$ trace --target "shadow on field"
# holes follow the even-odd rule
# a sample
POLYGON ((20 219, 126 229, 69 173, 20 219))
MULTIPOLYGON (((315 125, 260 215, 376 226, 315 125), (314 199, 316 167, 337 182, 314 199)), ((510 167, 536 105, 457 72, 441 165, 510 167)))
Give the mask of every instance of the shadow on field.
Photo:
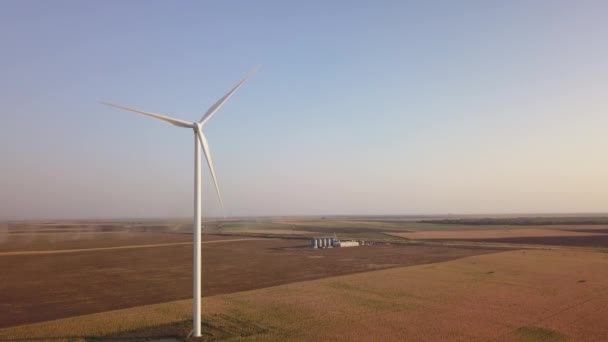
POLYGON ((129 338, 127 337, 107 337, 99 338, 95 337, 79 336, 59 336, 57 337, 26 338, 18 339, 0 339, 1 342, 8 341, 14 342, 29 341, 132 341, 164 341, 168 342, 177 341, 185 341, 185 338, 178 338, 171 336, 151 336, 146 338, 138 337, 129 338))
POLYGON ((223 314, 216 314, 212 316, 203 318, 202 327, 202 337, 198 338, 188 337, 192 329, 192 321, 188 320, 170 324, 166 324, 148 328, 137 329, 132 331, 114 335, 104 336, 64 336, 16 339, 12 338, 8 339, 0 338, 0 342, 9 341, 85 341, 89 342, 100 341, 123 341, 134 342, 155 341, 159 342, 206 341, 212 341, 253 337, 257 335, 268 333, 270 330, 260 326, 250 321, 223 314))
POLYGON ((195 341, 212 341, 238 338, 251 337, 269 332, 269 330, 250 321, 227 315, 221 314, 216 314, 209 317, 204 317, 202 324, 202 337, 198 338, 187 338, 192 330, 192 321, 190 320, 143 329, 118 335, 100 338, 87 338, 86 341, 101 341, 105 340, 112 341, 195 341))

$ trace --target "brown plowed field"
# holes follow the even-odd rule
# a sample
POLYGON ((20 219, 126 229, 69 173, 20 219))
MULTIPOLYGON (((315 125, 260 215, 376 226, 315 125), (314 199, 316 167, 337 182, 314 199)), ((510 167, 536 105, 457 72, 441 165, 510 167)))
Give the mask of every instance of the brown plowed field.
MULTIPOLYGON (((192 234, 186 233, 165 233, 131 232, 98 232, 76 233, 50 233, 45 229, 45 233, 10 233, 0 237, 0 253, 6 252, 23 251, 56 250, 77 249, 100 248, 124 246, 192 242, 192 234)), ((203 235, 203 241, 238 239, 242 237, 215 235, 203 235)))
POLYGON ((456 241, 479 242, 504 243, 511 244, 547 245, 554 246, 582 247, 603 248, 608 248, 608 234, 603 234, 601 235, 573 236, 557 236, 535 237, 519 237, 503 238, 481 239, 444 239, 441 241, 456 241))
MULTIPOLYGON (((175 242, 171 243, 152 244, 136 245, 129 245, 121 246, 103 247, 72 249, 44 250, 26 251, 22 251, 0 252, 0 256, 12 256, 35 255, 49 255, 73 253, 86 252, 115 250, 132 249, 149 248, 164 247, 182 245, 192 245, 192 242, 175 242)), ((203 241, 201 244, 205 245, 207 244, 224 243, 228 243, 240 241, 246 241, 265 240, 265 238, 230 238, 232 239, 203 241)))
MULTIPOLYGON (((5 327, 91 313, 187 298, 191 297, 192 248, 189 244, 158 246, 159 247, 98 250, 44 255, 0 255, 0 327, 5 327)), ((274 239, 256 240, 248 239, 231 242, 205 244, 203 248, 203 294, 207 296, 255 289, 294 282, 400 266, 431 263, 456 259, 468 256, 494 252, 490 249, 474 249, 427 246, 401 246, 381 245, 339 249, 311 250, 307 240, 286 240, 274 239)), ((71 236, 64 233, 28 236, 23 234, 12 235, 0 245, 2 251, 29 250, 48 250, 104 247, 187 242, 192 235, 149 233, 91 233, 71 236)), ((229 239, 223 236, 205 236, 208 241, 229 239)))
POLYGON ((528 228, 530 229, 513 229, 491 230, 460 230, 438 231, 424 231, 397 233, 391 233, 391 235, 412 239, 418 239, 422 240, 431 239, 455 239, 471 241, 470 239, 488 239, 496 240, 506 238, 548 237, 568 237, 591 236, 603 236, 603 231, 599 230, 577 231, 565 230, 528 228))
POLYGON ((586 232, 597 233, 601 233, 608 234, 608 228, 594 229, 593 228, 589 229, 582 229, 576 228, 578 229, 568 229, 569 231, 580 232, 586 232))

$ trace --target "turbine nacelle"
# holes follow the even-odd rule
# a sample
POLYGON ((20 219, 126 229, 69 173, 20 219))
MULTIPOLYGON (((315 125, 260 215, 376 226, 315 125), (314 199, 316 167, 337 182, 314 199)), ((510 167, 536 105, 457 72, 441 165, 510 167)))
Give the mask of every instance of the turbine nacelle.
POLYGON ((234 87, 207 110, 199 121, 190 123, 186 121, 159 114, 147 112, 119 105, 104 102, 100 102, 105 105, 111 106, 116 108, 133 112, 166 122, 179 127, 188 128, 192 128, 195 134, 195 138, 198 142, 206 158, 213 181, 216 189, 217 195, 223 210, 224 207, 216 176, 208 142, 202 130, 203 127, 234 93, 245 83, 247 79, 255 73, 260 68, 255 68, 234 87))

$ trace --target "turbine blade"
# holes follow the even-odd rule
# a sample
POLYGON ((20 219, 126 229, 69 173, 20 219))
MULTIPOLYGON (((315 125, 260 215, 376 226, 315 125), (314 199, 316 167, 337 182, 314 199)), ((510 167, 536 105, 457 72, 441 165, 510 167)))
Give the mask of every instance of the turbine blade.
POLYGON ((218 197, 223 213, 224 206, 221 194, 219 188, 215 172, 214 170, 214 166, 210 151, 208 141, 200 128, 197 135, 203 151, 207 160, 207 163, 213 180, 218 197))
POLYGON ((211 119, 211 118, 223 105, 246 81, 250 77, 259 70, 259 66, 252 70, 233 88, 208 109, 199 122, 202 126, 211 119))
POLYGON ((99 102, 102 104, 124 110, 133 112, 147 116, 160 120, 167 122, 176 126, 183 127, 192 128, 193 124, 189 122, 169 117, 163 115, 146 112, 118 105, 105 102, 99 102))

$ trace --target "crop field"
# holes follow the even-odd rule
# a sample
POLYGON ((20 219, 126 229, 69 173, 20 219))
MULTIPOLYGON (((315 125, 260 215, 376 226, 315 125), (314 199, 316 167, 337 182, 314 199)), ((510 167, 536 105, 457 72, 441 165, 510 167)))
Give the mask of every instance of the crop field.
MULTIPOLYGON (((383 220, 379 218, 375 220, 311 219, 274 219, 251 221, 246 220, 221 223, 222 231, 229 233, 243 233, 261 231, 268 233, 276 232, 308 235, 321 234, 331 234, 335 233, 341 235, 369 233, 397 233, 430 232, 434 231, 443 232, 468 230, 466 231, 497 231, 516 230, 520 231, 540 229, 555 230, 608 230, 608 224, 598 223, 603 221, 592 220, 584 224, 585 220, 554 218, 542 220, 532 220, 530 225, 522 224, 529 221, 515 220, 487 220, 487 223, 483 220, 454 220, 449 223, 439 220, 418 221, 389 219, 383 220)), ((218 223, 210 221, 207 225, 211 232, 216 232, 218 223)))
POLYGON ((556 237, 568 237, 591 236, 600 236, 607 235, 600 230, 579 231, 548 229, 531 228, 531 229, 488 230, 461 230, 439 231, 421 231, 402 233, 390 233, 393 235, 410 239, 458 239, 462 240, 473 239, 494 239, 517 238, 556 237))
POLYGON ((592 226, 585 228, 562 226, 548 226, 544 227, 534 226, 538 228, 515 229, 483 230, 459 230, 437 231, 420 231, 400 233, 388 233, 391 235, 413 240, 443 242, 468 242, 486 244, 534 245, 545 246, 580 247, 603 248, 608 248, 608 230, 602 226, 598 227, 592 226))
MULTIPOLYGON (((65 232, 26 233, 8 234, 0 246, 0 267, 3 271, 0 287, 0 327, 4 327, 104 311, 189 298, 192 292, 192 255, 191 234, 149 232, 92 231, 71 235, 65 232)), ((284 239, 265 239, 248 237, 205 235, 203 241, 203 295, 208 296, 254 289, 300 281, 386 268, 443 261, 493 251, 489 249, 455 248, 436 246, 406 246, 380 245, 349 249, 311 250, 308 240, 284 239)))
MULTIPOLYGON (((605 318, 608 312, 608 253, 561 251, 510 251, 468 257, 439 263, 397 268, 295 283, 255 290, 210 297, 203 299, 205 339, 241 338, 256 340, 344 340, 515 341, 604 341, 608 339, 608 326, 605 318)), ((190 300, 183 300, 61 320, 0 330, 0 338, 47 337, 110 336, 114 338, 139 338, 183 336, 189 331, 190 300)))
POLYGON ((447 225, 455 224, 460 225, 519 225, 524 226, 545 225, 608 225, 608 216, 602 215, 587 215, 583 216, 571 215, 563 215, 559 216, 547 216, 525 217, 498 217, 484 218, 480 217, 447 219, 426 219, 417 222, 428 223, 437 223, 447 225))
MULTIPOLYGON (((406 222, 283 219, 271 221, 204 222, 203 253, 204 339, 331 340, 471 340, 523 341, 608 340, 608 268, 608 227, 594 224, 510 226, 464 226, 457 224, 432 223, 432 230, 410 229, 426 223, 406 222), (334 230, 339 237, 362 236, 376 243, 356 248, 310 249, 308 235, 332 235, 334 230), (493 247, 498 242, 515 244, 509 252, 493 247), (526 245, 564 246, 547 250, 527 249, 526 245), (458 246, 448 246, 449 242, 459 242, 458 246), (442 230, 435 226, 451 226, 442 230)), ((133 341, 160 338, 184 339, 191 327, 192 247, 188 223, 155 222, 51 223, 5 224, 0 231, 0 341, 57 337, 60 341, 103 337, 133 341)))
POLYGON ((441 241, 463 241, 479 243, 487 243, 520 244, 530 245, 551 246, 576 247, 604 248, 608 248, 608 234, 602 234, 592 235, 569 236, 562 236, 558 235, 554 236, 508 237, 502 238, 480 239, 447 239, 441 241))
MULTIPOLYGON (((395 243, 411 241, 431 241, 435 244, 443 242, 452 245, 456 242, 463 244, 497 246, 496 244, 509 245, 523 245, 608 248, 608 226, 598 219, 564 218, 554 218, 548 217, 528 220, 510 218, 493 220, 487 219, 470 220, 434 221, 362 220, 296 219, 288 219, 248 222, 250 221, 235 221, 222 224, 221 234, 244 234, 253 236, 308 237, 316 235, 330 235, 337 234, 339 238, 377 241, 395 243), (530 225, 523 224, 531 221, 530 225)), ((207 229, 211 232, 218 232, 214 222, 207 229)))

